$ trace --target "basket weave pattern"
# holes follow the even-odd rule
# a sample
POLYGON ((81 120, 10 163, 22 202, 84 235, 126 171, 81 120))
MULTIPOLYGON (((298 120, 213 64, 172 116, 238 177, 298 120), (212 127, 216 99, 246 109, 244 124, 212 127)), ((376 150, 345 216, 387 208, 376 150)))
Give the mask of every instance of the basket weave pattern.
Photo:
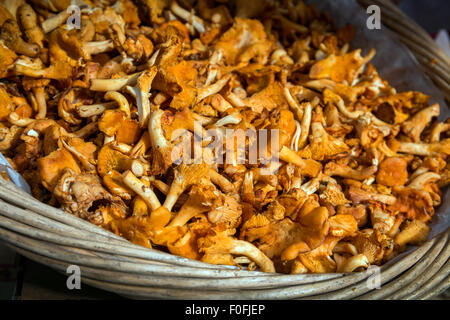
MULTIPOLYGON (((448 260, 450 253, 449 230, 435 237, 397 261, 384 265, 381 269, 381 288, 376 290, 367 285, 371 273, 281 275, 242 270, 233 267, 212 265, 183 258, 135 245, 87 222, 42 203, 4 179, 0 179, 0 239, 19 253, 64 273, 70 264, 80 265, 82 281, 87 284, 133 298, 212 299, 411 299, 424 299, 432 297, 450 287, 450 264, 448 260)), ((389 1, 381 0, 357 0, 364 6, 375 4, 381 6, 383 23, 397 34, 399 39, 409 48, 428 75, 442 91, 446 99, 450 102, 450 63, 448 58, 422 29, 389 1)))

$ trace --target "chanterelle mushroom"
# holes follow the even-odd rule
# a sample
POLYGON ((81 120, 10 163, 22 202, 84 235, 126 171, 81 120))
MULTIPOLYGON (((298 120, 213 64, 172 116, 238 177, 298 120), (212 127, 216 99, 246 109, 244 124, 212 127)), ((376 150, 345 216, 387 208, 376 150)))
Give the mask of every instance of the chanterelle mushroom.
POLYGON ((93 207, 100 205, 101 203, 105 201, 120 208, 125 212, 125 205, 120 197, 113 196, 103 188, 100 181, 96 175, 80 175, 69 169, 65 169, 62 173, 53 191, 56 198, 60 203, 63 209, 81 218, 101 223, 103 223, 103 219, 98 220, 93 207))

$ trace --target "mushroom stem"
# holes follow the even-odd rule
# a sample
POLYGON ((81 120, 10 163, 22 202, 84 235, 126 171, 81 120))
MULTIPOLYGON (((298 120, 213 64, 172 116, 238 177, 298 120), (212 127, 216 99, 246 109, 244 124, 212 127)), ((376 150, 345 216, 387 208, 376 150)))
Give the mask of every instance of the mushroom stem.
POLYGON ((16 21, 12 19, 9 19, 4 22, 2 27, 0 29, 0 40, 3 40, 6 46, 10 48, 17 53, 25 55, 32 58, 38 56, 40 52, 40 48, 38 44, 30 43, 25 42, 21 37, 21 33, 16 21))
POLYGON ((441 179, 441 177, 439 174, 432 172, 426 172, 414 178, 408 185, 408 187, 415 188, 422 190, 425 186, 426 184, 430 183, 435 182, 441 179))
POLYGON ((367 258, 364 254, 360 254, 353 256, 345 260, 342 265, 338 265, 337 272, 348 273, 352 272, 356 269, 360 267, 362 267, 366 268, 369 266, 369 262, 367 258))
POLYGON ((224 112, 229 109, 233 108, 233 107, 224 97, 219 94, 216 94, 211 97, 211 106, 219 112, 224 112))
POLYGON ((179 6, 177 2, 176 1, 172 1, 172 3, 170 7, 170 9, 173 13, 181 18, 186 21, 190 22, 199 33, 204 33, 206 30, 204 21, 190 12, 179 6))
POLYGON ((292 96, 288 87, 284 87, 283 93, 290 107, 296 116, 298 121, 301 121, 303 118, 304 111, 303 113, 303 111, 297 102, 292 96))
POLYGON ((35 117, 37 119, 43 119, 46 117, 47 111, 47 105, 45 97, 45 92, 44 87, 35 87, 37 88, 32 88, 33 93, 36 99, 38 110, 38 112, 35 117))
POLYGON ((308 102, 308 103, 305 104, 305 108, 301 122, 301 131, 300 136, 298 140, 298 149, 300 149, 304 147, 307 141, 311 125, 312 113, 312 104, 308 102))
POLYGON ((136 84, 137 80, 142 73, 138 72, 121 78, 111 79, 91 79, 91 83, 90 90, 95 91, 105 91, 103 92, 112 91, 120 91, 123 87, 128 86, 132 86, 136 84))
POLYGON ((48 33, 59 27, 61 25, 66 22, 68 18, 71 14, 68 11, 64 10, 57 14, 52 16, 44 21, 42 22, 41 26, 44 33, 48 33))
POLYGON ((227 100, 231 103, 231 105, 238 108, 242 108, 245 107, 245 102, 235 94, 233 92, 229 92, 226 96, 227 100))
POLYGON ((27 118, 20 118, 20 116, 15 112, 11 112, 8 117, 8 121, 12 124, 16 125, 20 127, 25 127, 34 122, 35 121, 36 121, 35 119, 27 118))
POLYGON ((72 68, 67 64, 63 62, 61 63, 55 62, 55 65, 51 65, 47 68, 41 69, 37 69, 18 63, 14 64, 14 70, 17 75, 22 75, 34 78, 43 78, 61 80, 65 80, 70 77, 72 72, 72 68))
POLYGON ((110 145, 113 149, 121 152, 125 154, 127 154, 131 151, 132 147, 129 145, 124 143, 120 143, 116 141, 113 141, 110 145))
POLYGON ((442 132, 445 132, 450 130, 450 123, 438 123, 438 124, 434 126, 430 134, 429 138, 429 142, 433 143, 434 142, 438 142, 440 141, 440 137, 442 132))
POLYGON ((353 169, 347 165, 339 164, 333 162, 329 162, 325 167, 324 174, 331 176, 338 176, 344 178, 352 179, 362 181, 367 179, 374 175, 378 171, 378 167, 374 165, 358 170, 353 169))
POLYGON ((210 169, 209 172, 210 178, 212 183, 216 184, 224 193, 231 193, 235 190, 233 184, 226 178, 213 169, 210 169))
POLYGON ((92 122, 90 123, 78 130, 72 133, 71 132, 71 136, 79 138, 84 138, 95 133, 97 130, 97 122, 92 122))
POLYGON ((87 42, 83 44, 82 49, 85 53, 89 55, 93 55, 97 54, 111 51, 115 48, 112 40, 106 40, 102 41, 97 41, 87 42))
POLYGON ((123 173, 123 182, 132 190, 141 197, 152 211, 158 209, 161 205, 156 195, 151 188, 147 186, 141 181, 129 170, 123 173))
POLYGON ((440 142, 437 142, 429 144, 424 143, 404 142, 400 142, 399 145, 398 152, 403 153, 411 154, 421 156, 426 156, 435 155, 441 153, 448 155, 450 155, 450 139, 445 139, 440 142))
POLYGON ((129 93, 135 96, 138 109, 139 119, 139 123, 141 127, 145 127, 147 125, 149 117, 151 112, 150 103, 150 95, 151 85, 158 71, 157 67, 151 67, 150 69, 145 71, 138 77, 137 82, 137 86, 133 87, 129 86, 126 87, 129 93))
POLYGON ((281 22, 285 27, 293 30, 297 32, 304 33, 308 32, 308 28, 304 26, 293 22, 281 15, 277 15, 277 17, 276 18, 281 21, 281 22))
POLYGON ((217 93, 224 87, 231 78, 231 76, 229 75, 219 80, 213 84, 203 88, 199 89, 197 95, 197 101, 201 101, 207 97, 217 93))
POLYGON ((234 113, 224 117, 225 118, 222 118, 215 123, 214 126, 218 127, 223 126, 230 124, 238 124, 242 121, 242 117, 240 113, 238 112, 234 112, 234 113))
POLYGON ((300 157, 296 152, 284 146, 283 146, 279 153, 279 159, 289 163, 291 163, 297 166, 301 169, 305 168, 306 164, 305 160, 300 157))
POLYGON ((134 159, 131 164, 131 170, 133 173, 134 174, 139 177, 146 175, 150 170, 150 165, 147 163, 145 163, 137 159, 134 159))
POLYGON ((77 112, 80 117, 87 118, 93 116, 102 114, 105 110, 114 108, 118 106, 118 104, 115 100, 114 102, 107 102, 98 104, 88 105, 83 105, 76 108, 77 112))
POLYGON ((130 107, 127 99, 120 93, 116 91, 109 91, 105 94, 104 99, 107 100, 112 100, 118 103, 119 107, 120 110, 124 112, 129 118, 131 116, 130 107))
POLYGON ((260 267, 263 272, 275 272, 275 268, 273 262, 263 253, 254 245, 246 241, 232 239, 232 246, 228 252, 235 255, 241 255, 246 256, 256 263, 260 267))
POLYGON ((151 143, 148 131, 145 131, 139 140, 135 145, 130 152, 130 157, 135 158, 139 157, 141 155, 145 154, 146 151, 151 147, 151 143))
POLYGON ((87 157, 81 153, 75 148, 67 143, 64 138, 61 138, 60 140, 63 146, 74 155, 76 159, 78 159, 84 168, 90 171, 95 171, 96 169, 95 164, 91 163, 87 157))

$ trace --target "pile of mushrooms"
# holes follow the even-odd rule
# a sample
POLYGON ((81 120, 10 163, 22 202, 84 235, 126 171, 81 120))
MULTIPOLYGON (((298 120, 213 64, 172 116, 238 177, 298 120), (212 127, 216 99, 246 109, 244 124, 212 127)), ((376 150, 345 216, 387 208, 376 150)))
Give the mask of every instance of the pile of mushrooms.
POLYGON ((73 28, 67 23, 74 11, 68 10, 70 0, 0 0, 0 150, 10 163, 29 183, 34 197, 115 233, 136 244, 215 264, 233 265, 266 272, 299 273, 353 272, 384 263, 404 251, 407 245, 420 245, 427 237, 435 208, 441 204, 442 190, 450 181, 450 121, 439 123, 440 106, 418 91, 398 92, 383 79, 370 62, 376 50, 365 53, 349 46, 355 31, 350 24, 336 30, 328 15, 301 1, 147 0, 73 0, 79 11, 79 27, 73 28), (267 136, 277 143, 265 145, 267 136))

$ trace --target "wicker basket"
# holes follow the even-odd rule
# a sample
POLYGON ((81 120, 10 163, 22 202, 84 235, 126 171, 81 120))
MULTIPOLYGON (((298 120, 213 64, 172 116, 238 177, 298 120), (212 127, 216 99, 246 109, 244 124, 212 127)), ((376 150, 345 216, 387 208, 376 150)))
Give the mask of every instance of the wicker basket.
MULTIPOLYGON (((344 274, 321 274, 291 275, 269 274, 253 271, 239 270, 233 267, 210 265, 138 246, 87 222, 42 203, 4 179, 0 179, 0 239, 19 253, 31 259, 49 266, 64 273, 70 264, 80 265, 82 283, 133 298, 218 299, 354 299, 424 299, 432 297, 450 287, 450 264, 448 260, 450 253, 449 229, 403 257, 392 261, 381 268, 381 289, 376 290, 367 285, 370 276, 368 272, 344 274)), ((399 38, 411 51, 429 76, 442 91, 446 99, 450 101, 449 71, 450 67, 449 59, 422 29, 387 0, 357 0, 363 5, 378 4, 382 9, 383 23, 397 34, 399 38), (427 50, 423 49, 425 43, 427 50)))

